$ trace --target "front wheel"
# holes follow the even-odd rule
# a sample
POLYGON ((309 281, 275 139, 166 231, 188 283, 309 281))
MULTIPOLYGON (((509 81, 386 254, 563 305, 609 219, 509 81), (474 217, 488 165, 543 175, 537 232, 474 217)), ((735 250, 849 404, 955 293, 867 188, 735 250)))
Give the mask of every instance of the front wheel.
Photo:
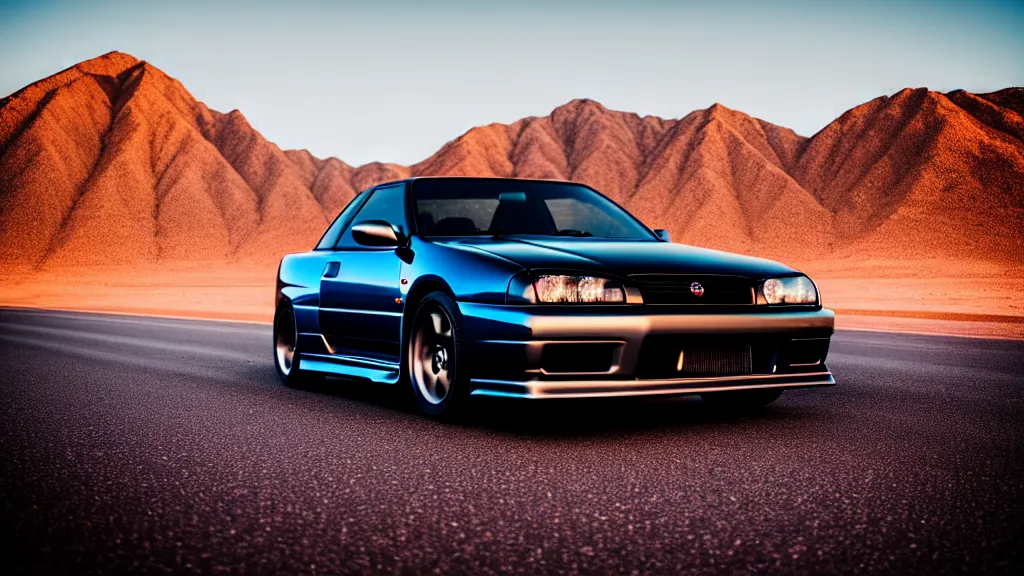
POLYGON ((273 333, 275 369, 282 383, 289 387, 300 388, 313 384, 322 379, 322 375, 301 370, 300 361, 297 326, 292 306, 288 302, 280 305, 275 316, 273 333))
POLYGON ((420 303, 414 317, 407 347, 406 368, 413 398, 423 413, 436 418, 451 418, 460 414, 468 402, 469 390, 469 381, 464 364, 461 319, 454 301, 444 292, 434 292, 427 295, 420 303))
POLYGON ((703 394, 700 396, 706 404, 719 409, 725 409, 748 410, 761 408, 777 400, 783 391, 775 389, 765 389, 763 390, 752 390, 719 392, 703 394))

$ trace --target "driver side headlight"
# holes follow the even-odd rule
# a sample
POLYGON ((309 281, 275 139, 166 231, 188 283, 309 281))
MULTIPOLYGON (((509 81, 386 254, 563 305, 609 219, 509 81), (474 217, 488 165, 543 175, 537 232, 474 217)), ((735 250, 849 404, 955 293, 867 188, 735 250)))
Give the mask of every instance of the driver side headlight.
POLYGON ((763 283, 762 290, 765 299, 769 305, 789 304, 794 305, 812 305, 818 303, 818 294, 814 283, 806 276, 796 276, 784 278, 769 278, 763 283))
POLYGON ((563 275, 539 275, 532 278, 521 275, 513 278, 509 286, 506 301, 512 303, 534 304, 539 303, 575 303, 586 304, 609 303, 626 303, 623 287, 614 280, 591 276, 563 275))

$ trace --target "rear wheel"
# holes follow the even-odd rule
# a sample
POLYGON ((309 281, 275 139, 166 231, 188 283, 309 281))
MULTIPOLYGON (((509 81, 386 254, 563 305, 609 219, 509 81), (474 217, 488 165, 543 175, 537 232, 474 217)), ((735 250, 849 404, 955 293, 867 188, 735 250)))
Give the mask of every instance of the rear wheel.
POLYGON ((444 292, 433 292, 424 297, 415 314, 408 342, 406 358, 406 368, 414 399, 419 408, 427 415, 438 418, 451 418, 460 414, 468 402, 469 390, 469 379, 464 366, 460 317, 454 301, 444 292))
POLYGON ((280 379, 286 386, 299 388, 311 385, 323 379, 322 375, 301 370, 297 326, 292 306, 288 302, 280 305, 275 316, 273 335, 275 368, 280 379))
POLYGON ((702 394, 701 397, 705 403, 715 408, 745 410, 756 409, 764 407, 778 399, 783 391, 775 389, 765 389, 763 390, 752 390, 721 392, 702 394))

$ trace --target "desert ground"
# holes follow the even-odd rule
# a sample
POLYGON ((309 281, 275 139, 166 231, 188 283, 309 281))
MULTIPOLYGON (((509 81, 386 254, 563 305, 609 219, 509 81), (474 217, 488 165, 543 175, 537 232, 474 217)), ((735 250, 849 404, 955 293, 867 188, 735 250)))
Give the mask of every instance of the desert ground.
MULTIPOLYGON (((836 312, 838 329, 882 330, 997 338, 1024 339, 1024 271, 993 265, 938 261, 850 261, 790 263, 813 276, 819 287, 825 305, 836 312)), ((160 264, 151 270, 120 267, 84 267, 0 276, 0 306, 90 311, 269 323, 272 318, 276 268, 231 262, 160 264)))

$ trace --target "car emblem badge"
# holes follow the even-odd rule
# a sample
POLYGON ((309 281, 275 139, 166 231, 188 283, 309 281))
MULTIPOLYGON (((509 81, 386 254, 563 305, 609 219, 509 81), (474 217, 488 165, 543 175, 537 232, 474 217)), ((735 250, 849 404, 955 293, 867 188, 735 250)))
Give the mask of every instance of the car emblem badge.
POLYGON ((690 290, 693 295, 697 297, 701 297, 704 293, 704 289, 702 285, 698 282, 693 282, 690 287, 690 290))

